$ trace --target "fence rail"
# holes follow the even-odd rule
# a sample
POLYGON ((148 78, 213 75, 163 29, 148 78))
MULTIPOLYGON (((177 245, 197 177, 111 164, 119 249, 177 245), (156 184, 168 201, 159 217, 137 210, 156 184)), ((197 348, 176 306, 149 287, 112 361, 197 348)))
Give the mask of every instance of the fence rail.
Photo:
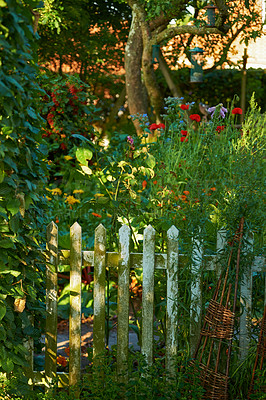
MULTIPOLYGON (((103 225, 99 225, 95 231, 95 242, 93 251, 82 251, 82 233, 80 225, 76 222, 70 229, 70 250, 58 250, 58 228, 52 221, 47 228, 46 261, 47 280, 46 285, 46 308, 45 357, 45 370, 40 372, 33 371, 33 344, 29 342, 31 371, 29 382, 33 384, 45 384, 48 388, 54 378, 58 378, 62 385, 73 385, 79 381, 81 372, 81 285, 82 266, 94 266, 94 295, 93 348, 93 356, 96 366, 100 355, 105 350, 105 291, 106 267, 118 269, 117 316, 118 320, 117 337, 117 372, 119 376, 127 377, 127 369, 129 333, 129 288, 130 270, 136 268, 143 268, 142 299, 142 341, 141 352, 145 357, 148 365, 152 365, 153 355, 154 290, 154 269, 166 270, 167 291, 166 296, 166 369, 171 376, 175 374, 174 362, 178 347, 178 309, 175 305, 175 300, 178 295, 178 264, 186 261, 187 257, 179 253, 178 249, 179 231, 174 225, 167 231, 167 254, 155 254, 155 229, 150 225, 144 230, 143 241, 143 253, 130 253, 131 232, 128 226, 124 225, 119 229, 119 252, 108 252, 106 248, 106 231, 103 225), (57 372, 57 273, 59 264, 70 265, 70 305, 69 328, 69 373, 63 373, 57 372)), ((191 287, 190 324, 190 339, 191 355, 193 353, 199 338, 201 325, 201 308, 202 298, 200 273, 202 265, 208 270, 215 271, 218 278, 221 271, 219 256, 226 243, 225 231, 219 231, 217 237, 217 250, 215 255, 204 257, 202 244, 199 239, 194 240, 193 245, 191 273, 194 277, 191 287)), ((256 256, 253 262, 245 273, 240 285, 240 300, 243 306, 243 312, 240 317, 240 358, 245 357, 248 351, 249 337, 249 319, 251 314, 252 300, 252 282, 253 272, 265 272, 265 258, 256 256)), ((266 277, 265 280, 265 289, 264 304, 266 304, 266 277)), ((252 236, 248 245, 252 250, 252 236)))

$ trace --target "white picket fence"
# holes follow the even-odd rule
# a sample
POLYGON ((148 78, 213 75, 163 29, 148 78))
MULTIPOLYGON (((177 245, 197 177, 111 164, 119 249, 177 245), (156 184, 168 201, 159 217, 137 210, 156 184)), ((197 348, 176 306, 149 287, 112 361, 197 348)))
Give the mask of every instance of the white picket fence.
MULTIPOLYGON (((54 378, 58 377, 63 385, 73 385, 79 381, 81 372, 81 285, 82 266, 94 266, 94 309, 93 332, 93 356, 95 365, 100 365, 98 356, 104 352, 105 346, 105 301, 106 267, 118 269, 117 316, 118 320, 117 337, 117 372, 119 376, 127 376, 129 337, 129 290, 130 270, 136 268, 143 268, 142 305, 142 342, 141 351, 149 365, 153 363, 154 291, 154 269, 161 269, 166 270, 167 287, 166 300, 166 370, 174 376, 175 371, 174 362, 178 349, 178 309, 175 301, 178 295, 178 266, 185 256, 179 253, 179 230, 173 225, 167 232, 167 254, 155 254, 155 229, 150 225, 144 230, 143 239, 143 253, 130 253, 131 232, 129 226, 123 225, 119 231, 119 252, 108 252, 106 248, 106 231, 103 225, 99 225, 95 231, 95 238, 94 251, 82 251, 82 233, 80 225, 75 222, 70 229, 70 250, 58 250, 58 228, 52 221, 47 228, 47 243, 46 247, 47 271, 46 306, 47 311, 45 341, 45 371, 39 372, 33 371, 33 348, 31 355, 31 383, 49 385, 54 378), (57 373, 57 269, 59 264, 70 264, 70 301, 69 334, 70 353, 69 358, 69 373, 57 373)), ((217 237, 217 251, 215 256, 204 256, 203 248, 199 239, 194 240, 193 245, 191 273, 194 277, 191 287, 191 294, 190 315, 191 319, 190 332, 190 346, 192 355, 196 346, 200 335, 202 304, 201 279, 202 264, 208 270, 215 270, 217 279, 222 269, 218 258, 226 243, 225 232, 219 231, 217 237)), ((246 270, 239 289, 243 310, 240 320, 240 357, 244 358, 247 354, 249 342, 249 320, 252 304, 252 281, 253 273, 265 271, 265 261, 263 257, 255 257, 251 265, 246 270)), ((252 250, 252 236, 248 245, 252 250)), ((266 305, 266 281, 264 303, 266 305)))

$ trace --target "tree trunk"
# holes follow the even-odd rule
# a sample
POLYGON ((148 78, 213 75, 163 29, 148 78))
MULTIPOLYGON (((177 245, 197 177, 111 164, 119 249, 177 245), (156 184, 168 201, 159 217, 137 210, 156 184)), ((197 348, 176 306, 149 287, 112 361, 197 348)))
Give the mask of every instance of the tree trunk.
MULTIPOLYGON (((147 102, 145 102, 145 91, 142 83, 141 74, 142 52, 143 52, 142 37, 140 26, 137 19, 136 14, 134 10, 132 10, 132 21, 128 38, 127 44, 125 50, 125 66, 126 88, 129 111, 131 115, 143 114, 147 114, 147 102)), ((142 129, 141 129, 137 120, 133 121, 133 122, 138 134, 142 133, 142 129)))

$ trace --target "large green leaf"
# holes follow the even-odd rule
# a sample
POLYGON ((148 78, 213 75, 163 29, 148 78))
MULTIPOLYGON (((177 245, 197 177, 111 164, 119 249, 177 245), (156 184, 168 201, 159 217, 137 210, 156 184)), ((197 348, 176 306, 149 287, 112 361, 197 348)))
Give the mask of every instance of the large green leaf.
POLYGON ((76 156, 78 161, 83 165, 87 166, 88 164, 88 160, 92 160, 91 159, 93 155, 93 152, 88 148, 78 148, 76 151, 76 156))
POLYGON ((149 154, 148 154, 146 159, 146 163, 148 167, 153 169, 155 167, 156 163, 155 157, 153 155, 149 154))

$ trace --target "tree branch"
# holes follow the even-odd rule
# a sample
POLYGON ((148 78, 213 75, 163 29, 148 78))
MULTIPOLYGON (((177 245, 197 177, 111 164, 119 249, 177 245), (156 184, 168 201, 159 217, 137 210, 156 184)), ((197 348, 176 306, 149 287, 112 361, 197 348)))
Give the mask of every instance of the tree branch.
MULTIPOLYGON (((180 26, 176 26, 170 27, 159 33, 155 36, 153 38, 153 42, 157 44, 161 43, 165 41, 168 41, 174 37, 181 34, 189 34, 193 35, 202 36, 212 34, 223 34, 225 33, 215 27, 204 26, 199 28, 195 26, 191 25, 184 25, 180 26)), ((229 28, 229 26, 227 30, 228 32, 229 28)))

